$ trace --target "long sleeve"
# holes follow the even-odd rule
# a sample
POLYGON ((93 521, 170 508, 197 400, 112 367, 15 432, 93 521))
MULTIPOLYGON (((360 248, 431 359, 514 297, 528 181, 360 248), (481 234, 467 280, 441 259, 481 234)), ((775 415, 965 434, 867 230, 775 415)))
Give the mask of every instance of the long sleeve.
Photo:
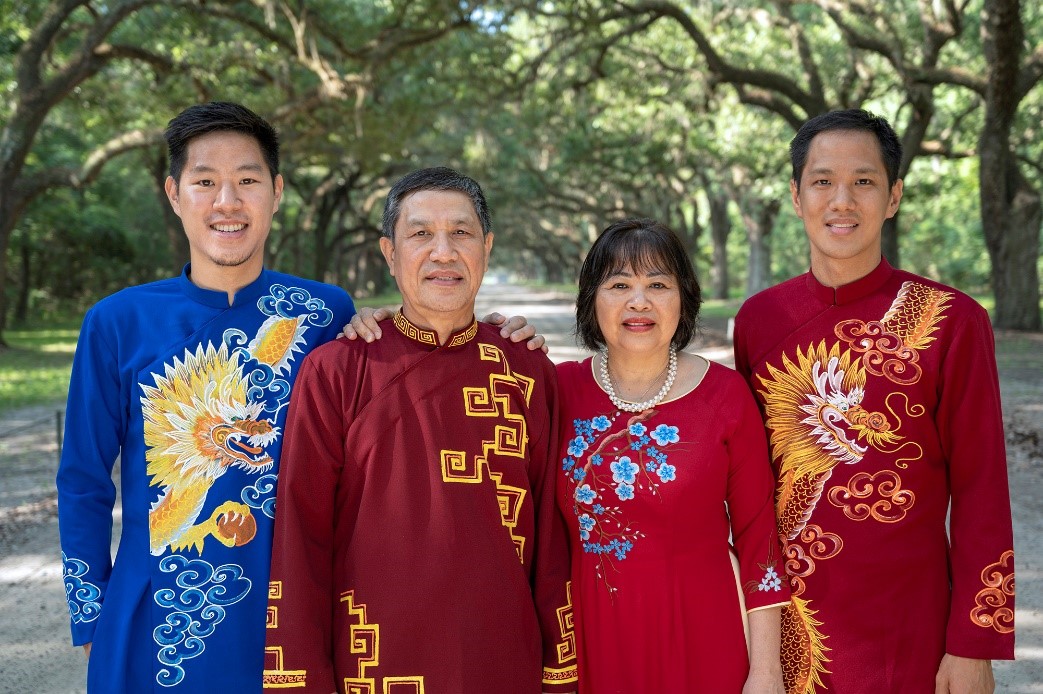
POLYGON ((536 522, 536 542, 533 560, 534 594, 543 640, 544 651, 542 684, 543 692, 569 692, 577 689, 576 647, 570 582, 570 558, 566 527, 555 500, 555 477, 558 434, 558 405, 556 375, 554 369, 548 366, 545 370, 543 382, 546 393, 546 410, 548 418, 542 427, 542 434, 531 442, 530 477, 533 491, 536 522))
POLYGON ((992 330, 985 311, 974 305, 972 312, 957 327, 942 366, 936 426, 948 468, 951 498, 950 530, 952 595, 946 635, 946 651, 956 656, 987 659, 1013 659, 1014 639, 1014 570, 1012 528, 1004 436, 992 330))
POLYGON ((119 370, 113 350, 106 342, 97 323, 97 314, 92 311, 85 316, 74 359, 66 413, 64 445, 57 475, 59 527, 65 587, 71 620, 72 643, 76 646, 93 641, 97 621, 103 607, 112 565, 110 548, 112 535, 112 515, 116 491, 111 475, 126 427, 126 408, 122 402, 119 370))
POLYGON ((303 687, 305 691, 328 693, 336 690, 332 651, 332 610, 335 491, 344 456, 343 413, 339 398, 330 392, 332 385, 311 359, 305 359, 294 388, 288 414, 276 501, 276 512, 269 597, 269 610, 264 683, 266 688, 303 687))
POLYGON ((731 405, 727 408, 732 414, 735 423, 728 436, 726 444, 730 460, 726 497, 734 545, 738 555, 740 582, 748 611, 788 603, 790 593, 782 562, 782 550, 777 531, 773 498, 773 479, 769 462, 765 431, 753 398, 741 382, 736 378, 731 405))

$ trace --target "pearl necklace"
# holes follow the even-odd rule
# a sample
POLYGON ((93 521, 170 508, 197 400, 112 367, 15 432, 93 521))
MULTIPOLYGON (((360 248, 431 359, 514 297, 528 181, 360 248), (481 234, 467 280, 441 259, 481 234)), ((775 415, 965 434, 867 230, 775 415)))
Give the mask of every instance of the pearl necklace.
POLYGON ((616 395, 608 370, 608 349, 602 349, 600 353, 601 360, 600 369, 600 376, 605 389, 611 401, 618 409, 628 412, 642 412, 659 404, 665 397, 671 388, 677 375, 677 352, 675 347, 671 346, 669 352, 669 358, 667 370, 667 376, 663 386, 657 394, 648 400, 640 403, 634 403, 623 400, 616 395))

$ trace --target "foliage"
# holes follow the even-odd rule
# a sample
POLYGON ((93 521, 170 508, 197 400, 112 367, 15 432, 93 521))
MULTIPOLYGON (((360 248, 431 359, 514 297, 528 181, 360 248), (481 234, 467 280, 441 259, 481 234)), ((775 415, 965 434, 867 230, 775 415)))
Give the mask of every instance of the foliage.
MULTIPOLYGON (((417 166, 449 164, 480 180, 492 204, 496 237, 493 265, 522 277, 569 282, 598 231, 621 215, 658 216, 680 232, 709 295, 736 296, 807 269, 807 241, 789 206, 786 143, 801 120, 829 108, 863 105, 892 119, 907 143, 906 194, 895 235, 904 267, 973 291, 990 289, 1005 260, 987 255, 978 189, 978 148, 986 117, 982 11, 1001 0, 970 0, 964 3, 754 0, 748 3, 627 0, 494 0, 490 2, 439 0, 136 0, 99 46, 97 71, 75 83, 43 113, 20 171, 0 168, 0 212, 7 194, 46 179, 50 184, 0 222, 13 225, 0 235, 0 290, 7 288, 7 315, 26 320, 76 311, 124 285, 171 274, 185 258, 184 237, 161 192, 166 163, 158 134, 169 118, 190 103, 211 99, 239 100, 274 121, 282 132, 286 193, 269 242, 269 266, 341 284, 358 297, 381 296, 393 287, 376 247, 383 197, 394 178, 417 166), (133 146, 110 148, 133 133, 133 146)), ((50 13, 62 5, 72 8, 38 65, 42 79, 55 84, 78 58, 89 27, 129 6, 130 0, 52 0, 42 3, 0 0, 1 160, 28 105, 17 62, 50 13)), ((1037 191, 1043 183, 1042 90, 1027 87, 1013 116, 1009 139, 1021 175, 1037 191)), ((1037 3, 1020 3, 1025 35, 1021 61, 1026 84, 1043 69, 1043 12, 1037 3)))

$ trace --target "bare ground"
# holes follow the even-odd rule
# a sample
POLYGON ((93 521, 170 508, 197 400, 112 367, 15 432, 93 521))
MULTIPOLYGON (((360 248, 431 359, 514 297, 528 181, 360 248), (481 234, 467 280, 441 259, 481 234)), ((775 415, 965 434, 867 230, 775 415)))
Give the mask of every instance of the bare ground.
MULTIPOLYGON (((30 408, 0 417, 0 435, 35 421, 42 424, 26 434, 0 439, 0 621, 0 692, 84 692, 85 661, 81 652, 69 645, 68 614, 65 607, 57 533, 56 500, 53 483, 56 466, 56 443, 50 419, 62 406, 61 402, 49 407, 30 408)), ((1017 579, 1017 661, 995 663, 997 691, 1021 694, 1043 694, 1043 503, 1043 347, 1043 335, 997 332, 997 352, 1003 400, 1014 523, 1017 579)), ((548 293, 521 293, 517 288, 483 288, 478 309, 480 315, 491 306, 505 313, 526 315, 547 337, 555 361, 584 357, 571 338, 571 298, 548 293)), ((723 321, 708 321, 692 350, 730 364, 731 355, 723 321)))

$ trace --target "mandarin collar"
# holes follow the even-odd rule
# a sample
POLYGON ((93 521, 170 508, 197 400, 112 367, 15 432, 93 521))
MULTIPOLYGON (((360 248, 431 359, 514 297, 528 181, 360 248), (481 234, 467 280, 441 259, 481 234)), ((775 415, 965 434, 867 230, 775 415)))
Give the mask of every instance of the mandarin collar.
MULTIPOLYGON (((396 327, 403 335, 412 340, 431 347, 439 347, 438 336, 436 332, 421 328, 409 321, 403 314, 400 309, 394 316, 394 323, 396 327)), ((451 334, 443 346, 449 348, 461 346, 469 342, 478 334, 478 321, 472 317, 472 321, 470 325, 451 334)))
POLYGON ((872 294, 884 285, 890 278, 893 273, 893 267, 882 257, 880 262, 876 268, 865 276, 853 282, 834 288, 823 284, 816 279, 813 273, 809 271, 806 275, 807 287, 817 299, 828 305, 842 305, 854 302, 872 294))
POLYGON ((179 279, 179 284, 182 292, 190 299, 211 308, 224 309, 239 307, 246 304, 255 302, 264 291, 268 284, 268 270, 263 268, 258 278, 235 293, 232 304, 228 302, 227 292, 218 290, 205 289, 194 284, 190 279, 191 263, 187 263, 184 267, 179 279))

